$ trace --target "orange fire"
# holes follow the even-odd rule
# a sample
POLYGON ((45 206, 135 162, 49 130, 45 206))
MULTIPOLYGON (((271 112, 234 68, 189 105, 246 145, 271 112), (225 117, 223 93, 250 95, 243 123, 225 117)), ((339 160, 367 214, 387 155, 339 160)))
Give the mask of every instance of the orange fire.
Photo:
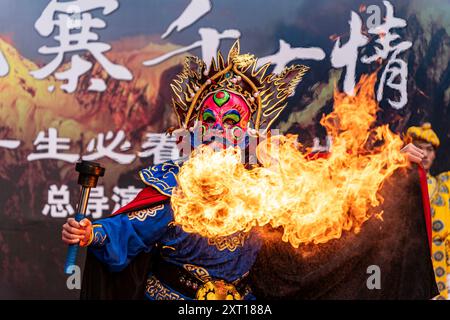
POLYGON ((199 148, 182 167, 178 175, 178 183, 171 200, 176 222, 187 232, 194 232, 207 237, 227 236, 239 231, 248 231, 255 226, 270 225, 275 228, 284 227, 283 239, 295 247, 309 243, 324 243, 332 239, 340 238, 343 231, 359 232, 363 223, 373 215, 381 217, 382 212, 368 209, 378 206, 383 200, 378 193, 384 181, 397 169, 407 165, 406 157, 400 151, 402 144, 401 138, 391 132, 387 125, 375 127, 376 113, 378 109, 373 90, 377 75, 363 76, 355 90, 356 94, 352 97, 336 91, 334 97, 334 111, 321 119, 321 123, 332 138, 332 145, 328 157, 311 160, 307 155, 299 152, 297 136, 274 136, 258 146, 257 153, 260 166, 249 169, 242 164, 239 151, 232 148, 216 152, 207 147, 199 148))

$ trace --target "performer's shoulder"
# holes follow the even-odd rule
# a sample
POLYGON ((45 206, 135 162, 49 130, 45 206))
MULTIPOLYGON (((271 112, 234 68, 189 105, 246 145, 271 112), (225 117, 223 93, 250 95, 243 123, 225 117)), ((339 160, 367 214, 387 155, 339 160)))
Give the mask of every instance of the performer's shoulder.
POLYGON ((158 207, 162 204, 170 204, 170 197, 163 194, 159 192, 156 188, 150 186, 146 186, 142 191, 141 190, 133 200, 112 214, 112 216, 119 215, 117 214, 127 213, 140 210, 149 208, 158 207))
POLYGON ((139 175, 143 183, 155 189, 162 194, 169 197, 172 195, 172 190, 176 187, 177 183, 176 176, 181 168, 181 163, 172 161, 168 161, 163 163, 151 166, 140 170, 139 175))

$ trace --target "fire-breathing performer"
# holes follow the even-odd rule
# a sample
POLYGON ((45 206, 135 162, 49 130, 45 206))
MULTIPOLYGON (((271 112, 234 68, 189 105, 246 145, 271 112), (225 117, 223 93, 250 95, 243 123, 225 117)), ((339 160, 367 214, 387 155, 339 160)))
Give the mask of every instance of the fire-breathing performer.
POLYGON ((436 176, 430 175, 430 168, 432 167, 440 141, 437 135, 433 130, 430 123, 424 123, 423 125, 410 127, 407 131, 406 136, 406 141, 418 147, 424 154, 422 161, 421 161, 427 175, 427 182, 431 208, 432 247, 432 258, 437 285, 440 292, 438 299, 448 299, 450 275, 450 178, 450 171, 441 173, 436 176))
MULTIPOLYGON (((140 299, 161 300, 198 299, 203 300, 254 299, 250 284, 251 278, 259 288, 260 297, 269 296, 259 287, 262 280, 269 288, 273 279, 256 267, 257 276, 252 276, 252 267, 263 244, 258 233, 250 228, 221 236, 206 236, 188 229, 183 223, 176 222, 174 196, 178 198, 176 208, 180 209, 180 195, 184 196, 190 191, 180 188, 180 172, 186 168, 186 162, 175 162, 171 161, 141 170, 139 174, 146 187, 132 202, 115 212, 109 217, 91 223, 87 218, 79 222, 69 218, 63 229, 63 241, 68 244, 76 244, 88 248, 81 295, 82 299, 140 299)), ((308 68, 301 65, 288 66, 279 74, 267 74, 268 64, 257 69, 255 56, 240 53, 239 42, 235 42, 225 60, 220 53, 210 67, 196 57, 186 57, 182 73, 172 82, 174 108, 182 132, 188 132, 190 139, 189 148, 200 149, 207 145, 212 148, 222 150, 228 146, 238 146, 245 152, 256 141, 268 133, 271 125, 286 107, 286 100, 292 95, 308 68)), ((211 196, 211 191, 206 185, 198 190, 197 196, 208 195, 207 201, 215 202, 221 197, 220 193, 211 196)), ((287 256, 282 252, 271 251, 271 262, 285 261, 287 256)), ((421 159, 423 152, 411 145, 406 151, 421 159)), ((421 238, 414 244, 428 251, 428 243, 421 238)), ((432 289, 423 286, 421 296, 428 297, 432 289)), ((429 266, 426 259, 417 268, 425 272, 429 266)), ((286 293, 272 289, 273 296, 283 298, 286 293)), ((324 291, 329 284, 312 282, 324 291)), ((347 262, 352 262, 344 255, 339 255, 347 262)), ((250 172, 252 165, 247 165, 246 169, 250 172)), ((248 226, 259 225, 250 221, 248 226)), ((234 181, 239 184, 239 176, 234 181)), ((214 213, 220 217, 221 211, 214 213)), ((300 272, 296 277, 304 277, 300 272)), ((271 178, 269 173, 263 177, 271 178)), ((233 174, 225 170, 224 174, 233 174)))
MULTIPOLYGON (((166 162, 140 171, 139 175, 146 187, 133 201, 107 218, 91 223, 87 218, 79 222, 69 218, 63 229, 63 240, 69 244, 77 243, 88 248, 88 259, 85 270, 82 297, 89 298, 139 298, 143 295, 150 300, 185 299, 215 300, 220 299, 251 299, 252 295, 248 285, 248 274, 261 244, 253 232, 239 232, 229 236, 210 239, 186 232, 179 226, 175 225, 171 203, 172 190, 177 186, 176 176, 182 164, 175 162, 166 162), (118 281, 104 278, 114 273, 116 278, 129 277, 126 286, 112 288, 118 281), (129 266, 132 260, 143 261, 129 266), (153 259, 148 259, 146 253, 153 254, 153 259), (101 264, 96 263, 94 256, 101 264)), ((272 123, 286 106, 285 100, 292 94, 308 68, 301 65, 288 67, 278 75, 266 73, 269 64, 256 69, 256 59, 250 54, 241 55, 238 41, 231 49, 226 60, 219 54, 209 67, 197 57, 186 57, 183 71, 172 83, 174 108, 180 128, 201 130, 200 138, 192 136, 191 144, 195 149, 200 143, 218 147, 229 145, 247 148, 251 139, 250 132, 267 131, 272 123), (195 126, 195 122, 202 124, 195 126)))

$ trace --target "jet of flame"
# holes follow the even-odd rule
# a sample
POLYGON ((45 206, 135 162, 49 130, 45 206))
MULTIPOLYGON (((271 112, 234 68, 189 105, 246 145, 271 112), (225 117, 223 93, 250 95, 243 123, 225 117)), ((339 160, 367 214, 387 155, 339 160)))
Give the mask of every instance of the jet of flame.
POLYGON ((340 238, 343 231, 359 232, 363 223, 376 213, 379 217, 383 213, 370 210, 383 202, 378 192, 385 180, 397 169, 407 165, 406 157, 400 152, 402 140, 388 129, 387 125, 375 126, 377 107, 373 90, 377 75, 363 76, 356 88, 354 97, 335 91, 334 98, 334 111, 320 120, 333 141, 328 157, 319 157, 312 159, 299 151, 297 136, 274 136, 258 146, 257 155, 261 165, 248 169, 241 161, 241 151, 231 148, 217 152, 207 147, 199 147, 181 168, 177 178, 178 184, 173 193, 171 201, 176 222, 187 232, 194 232, 206 237, 227 236, 239 231, 248 231, 255 226, 270 225, 275 228, 283 227, 283 241, 287 241, 294 247, 308 243, 324 243, 332 239, 340 238))

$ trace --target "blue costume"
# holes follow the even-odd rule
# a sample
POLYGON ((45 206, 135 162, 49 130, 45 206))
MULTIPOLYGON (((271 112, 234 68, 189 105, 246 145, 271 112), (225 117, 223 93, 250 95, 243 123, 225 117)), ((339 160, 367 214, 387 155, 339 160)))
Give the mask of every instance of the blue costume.
MULTIPOLYGON (((225 237, 213 239, 208 239, 195 234, 185 233, 180 226, 173 225, 173 214, 169 199, 149 207, 122 213, 114 216, 96 221, 94 225, 93 238, 89 248, 94 255, 112 271, 117 272, 122 270, 142 251, 148 252, 156 246, 160 248, 161 258, 166 263, 172 264, 190 273, 202 284, 207 283, 211 280, 221 279, 230 284, 237 283, 246 277, 256 258, 257 251, 260 247, 260 242, 254 233, 240 233, 225 237)), ((169 196, 176 183, 175 177, 180 167, 173 162, 168 162, 140 171, 141 177, 146 184, 169 196)), ((147 278, 146 297, 151 300, 172 299, 192 299, 166 284, 151 271, 147 278)), ((240 294, 242 298, 247 299, 252 297, 247 287, 240 294)), ((191 280, 192 289, 199 289, 195 282, 191 280)))
MULTIPOLYGON (((172 161, 141 170, 140 177, 147 187, 132 203, 119 210, 115 216, 97 221, 93 230, 90 252, 113 271, 122 271, 141 252, 149 252, 156 248, 160 254, 159 262, 148 275, 145 296, 150 299, 248 299, 252 297, 246 280, 261 245, 255 233, 237 233, 227 237, 205 238, 195 234, 189 234, 173 223, 174 217, 170 202, 172 191, 176 186, 176 177, 181 167, 172 161)), ((246 150, 249 146, 250 132, 267 131, 286 106, 286 99, 294 94, 296 87, 309 68, 299 65, 288 66, 279 74, 267 74, 269 63, 258 69, 256 58, 249 54, 241 55, 239 41, 232 46, 226 61, 220 52, 208 68, 204 62, 195 57, 187 57, 181 73, 171 83, 173 94, 172 103, 177 117, 179 128, 192 128, 196 122, 200 122, 201 136, 190 141, 188 148, 213 142, 225 141, 246 150)), ((90 279, 95 283, 96 279, 94 274, 90 279)), ((115 281, 105 281, 106 285, 115 281)))

